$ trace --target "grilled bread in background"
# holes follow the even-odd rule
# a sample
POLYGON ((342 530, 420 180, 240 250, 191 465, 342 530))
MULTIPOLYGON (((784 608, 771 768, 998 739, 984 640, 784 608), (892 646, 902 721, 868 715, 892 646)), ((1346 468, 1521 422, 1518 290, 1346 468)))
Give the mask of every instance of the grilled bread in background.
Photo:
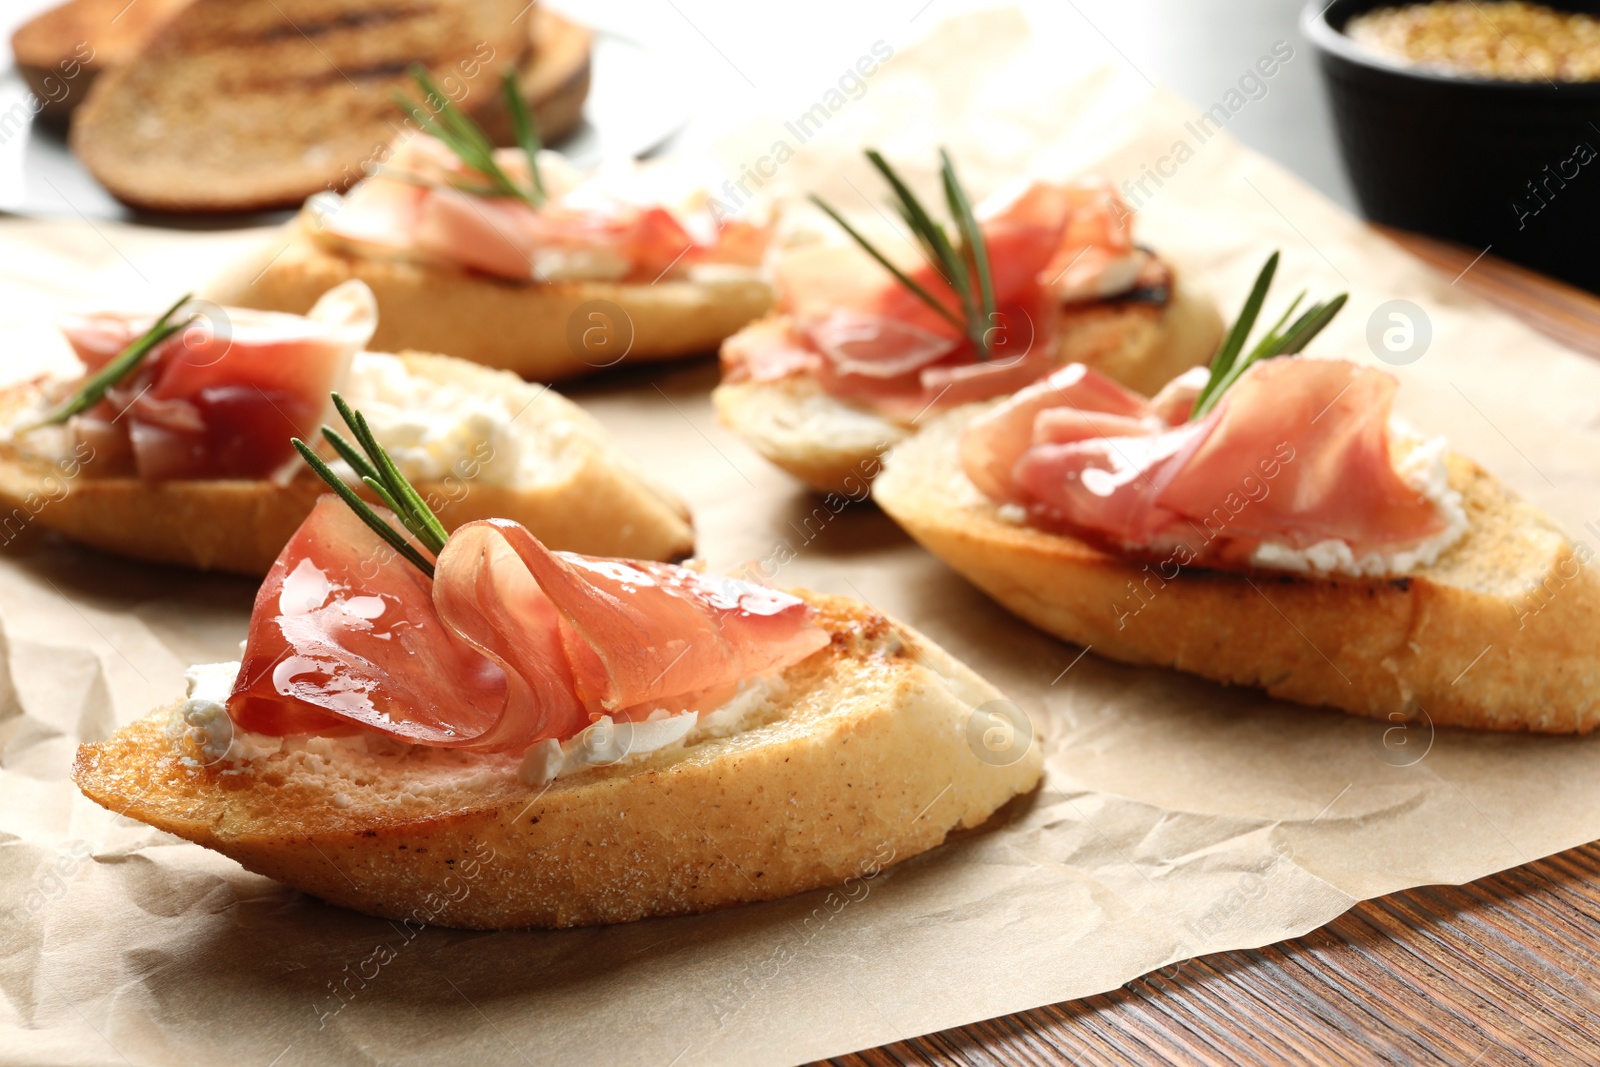
MULTIPOLYGON (((542 8, 534 8, 521 21, 531 23, 532 53, 519 71, 519 86, 546 144, 555 144, 570 135, 581 123, 590 84, 593 31, 542 8)), ((511 146, 517 142, 501 95, 489 93, 467 111, 497 144, 511 146)))
POLYGON ((11 42, 17 68, 41 104, 40 117, 63 122, 83 100, 91 84, 101 73, 128 64, 162 23, 191 1, 184 0, 72 0, 35 16, 15 31, 11 42))
POLYGON ((524 91, 546 94, 534 103, 552 141, 577 123, 587 88, 589 32, 528 8, 525 0, 192 0, 153 34, 131 62, 103 74, 73 119, 70 143, 87 167, 117 198, 145 210, 197 212, 260 210, 297 205, 316 191, 347 188, 404 125, 391 96, 396 91, 417 94, 406 68, 420 62, 468 111, 498 104, 500 74, 508 64, 521 68, 524 91), (534 37, 549 42, 540 60, 534 37))

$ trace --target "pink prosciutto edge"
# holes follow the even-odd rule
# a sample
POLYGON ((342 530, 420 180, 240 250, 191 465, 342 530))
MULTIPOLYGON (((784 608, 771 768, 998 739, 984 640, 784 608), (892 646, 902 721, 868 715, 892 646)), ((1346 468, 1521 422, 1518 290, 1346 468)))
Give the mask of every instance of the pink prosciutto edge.
MULTIPOLYGON (((375 330, 377 309, 369 289, 357 280, 332 289, 304 316, 201 304, 187 306, 182 315, 198 308, 201 318, 154 348, 135 370, 111 387, 101 401, 69 422, 72 439, 92 447, 97 471, 103 475, 129 473, 144 481, 287 478, 300 468, 289 439, 312 436, 329 409, 329 393, 340 388, 355 353, 363 349, 375 330)), ((67 317, 61 329, 90 376, 116 357, 151 327, 153 316, 106 312, 67 317)), ((47 391, 72 394, 84 378, 46 384, 47 391)))
MULTIPOLYGON (((558 257, 602 272, 607 280, 650 283, 686 272, 695 264, 716 263, 753 267, 760 263, 770 236, 767 228, 743 220, 719 218, 714 211, 672 209, 662 204, 642 202, 637 188, 625 194, 601 181, 579 181, 557 156, 540 167, 552 196, 538 208, 512 196, 485 196, 456 189, 453 183, 480 185, 483 179, 436 138, 418 133, 398 146, 385 164, 342 196, 315 201, 308 214, 312 232, 378 252, 416 254, 502 279, 527 283, 547 281, 544 265, 558 257)), ((498 149, 495 162, 518 183, 529 183, 527 157, 518 149, 498 149)))
POLYGON ((1262 545, 1282 546, 1297 552, 1331 541, 1344 543, 1355 560, 1378 558, 1451 535, 1450 510, 1401 478, 1394 465, 1389 417, 1398 382, 1388 373, 1343 360, 1285 356, 1253 364, 1203 418, 1186 421, 1208 374, 1203 368, 1188 372, 1149 400, 1081 365, 1067 366, 973 419, 961 436, 961 464, 970 481, 990 500, 1023 509, 1032 525, 1082 539, 1118 554, 1169 559, 1175 564, 1240 569, 1262 565, 1262 545))
POLYGON ((718 707, 732 697, 742 680, 779 671, 808 657, 831 641, 805 600, 757 585, 704 575, 688 567, 551 552, 521 525, 507 520, 479 520, 456 529, 438 555, 434 578, 401 559, 341 501, 325 495, 279 556, 257 595, 241 670, 227 706, 236 729, 273 736, 375 732, 412 744, 484 752, 521 752, 544 739, 566 740, 606 714, 617 720, 641 720, 660 707, 674 712, 718 707))
MULTIPOLYGON (((722 356, 724 381, 769 382, 799 375, 814 377, 829 394, 899 420, 910 420, 920 413, 1010 393, 1044 376, 1057 366, 1052 339, 1060 309, 1140 292, 1170 293, 1172 273, 1162 261, 1134 244, 1130 210, 1104 180, 1086 179, 1066 183, 1022 182, 995 193, 975 209, 992 268, 997 314, 990 333, 991 357, 981 362, 965 335, 854 246, 820 245, 785 252, 774 260, 780 317, 766 319, 724 342, 722 356)), ((959 298, 926 261, 906 273, 958 314, 959 298)))

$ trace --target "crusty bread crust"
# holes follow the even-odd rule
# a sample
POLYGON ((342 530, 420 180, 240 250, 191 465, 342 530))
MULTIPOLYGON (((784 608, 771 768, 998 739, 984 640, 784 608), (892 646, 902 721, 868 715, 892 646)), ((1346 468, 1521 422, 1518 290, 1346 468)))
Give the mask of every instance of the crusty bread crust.
MULTIPOLYGON (((12 447, 0 445, 0 539, 8 541, 32 522, 94 547, 143 560, 263 576, 326 488, 308 469, 285 486, 269 481, 181 481, 151 483, 132 478, 96 478, 91 470, 62 469, 45 460, 21 455, 12 447)), ((560 423, 562 461, 539 473, 539 481, 507 486, 462 479, 450 484, 418 483, 448 529, 481 518, 504 517, 520 521, 551 547, 597 555, 662 560, 682 559, 693 551, 693 531, 685 505, 644 477, 597 422, 566 398, 508 375, 445 357, 410 353, 401 356, 411 373, 485 392, 525 391, 529 406, 517 425, 533 430, 560 423)), ((23 390, 0 392, 0 416, 15 410, 23 390)))
POLYGON ((71 123, 70 143, 85 167, 114 195, 130 205, 154 211, 245 211, 297 205, 315 192, 348 186, 404 123, 390 93, 414 91, 405 68, 418 62, 471 99, 496 92, 501 68, 522 62, 532 45, 527 21, 515 21, 523 0, 432 0, 428 4, 376 5, 369 0, 192 0, 156 32, 128 63, 101 74, 71 123))
POLYGON ((371 287, 379 307, 379 323, 371 345, 384 351, 411 348, 441 352, 540 381, 556 381, 611 367, 712 352, 722 340, 765 311, 772 299, 769 285, 755 277, 719 277, 714 280, 673 280, 650 284, 587 283, 516 284, 444 265, 346 254, 322 248, 305 230, 306 222, 299 220, 209 285, 203 295, 221 304, 304 314, 326 290, 354 277, 371 287))
POLYGON ((967 738, 973 710, 999 697, 998 691, 936 646, 855 602, 807 593, 832 635, 832 645, 783 674, 784 697, 771 720, 740 733, 557 779, 545 788, 519 779, 516 757, 456 757, 458 770, 422 772, 412 756, 370 756, 339 771, 324 759, 280 753, 223 771, 183 759, 165 733, 168 712, 157 713, 79 750, 72 775, 86 795, 106 807, 231 856, 247 868, 339 905, 390 918, 477 929, 590 925, 709 910, 858 879, 939 844, 952 828, 978 826, 1013 796, 1032 789, 1041 776, 1042 748, 1036 737, 1008 763, 980 758, 967 738))
MULTIPOLYGON (((556 144, 574 132, 581 123, 590 86, 593 31, 540 6, 525 16, 531 21, 532 51, 517 73, 520 93, 531 110, 544 144, 556 144)), ((503 99, 498 93, 482 94, 471 115, 495 144, 510 146, 518 144, 503 99)))
POLYGON ((62 122, 85 98, 89 88, 100 73, 126 63, 162 23, 191 0, 143 0, 135 5, 123 0, 69 0, 41 12, 17 28, 10 41, 17 68, 39 100, 39 118, 62 122))
POLYGON ((1398 580, 1312 578, 1268 570, 1244 574, 1199 570, 1180 573, 1106 554, 1079 541, 1006 521, 960 471, 958 437, 968 411, 947 414, 890 454, 872 492, 881 507, 924 546, 1013 612, 1047 632, 1123 662, 1173 667, 1224 683, 1260 687, 1276 697, 1393 721, 1424 720, 1439 725, 1556 733, 1587 732, 1600 723, 1600 657, 1595 656, 1594 635, 1600 625, 1600 588, 1586 550, 1573 545, 1552 522, 1466 459, 1450 457, 1450 484, 1462 494, 1472 529, 1434 564, 1398 580))
MULTIPOLYGON (((42 104, 40 117, 61 122, 86 98, 90 85, 100 73, 127 64, 164 21, 192 1, 182 0, 69 0, 26 21, 12 36, 12 47, 18 68, 42 104), (91 57, 78 63, 81 53, 91 57)), ((590 84, 592 31, 539 6, 524 16, 530 24, 532 49, 518 70, 518 85, 546 143, 556 143, 567 137, 580 125, 590 84)), ((466 100, 471 114, 496 144, 513 145, 517 142, 500 95, 491 91, 466 100)))
MULTIPOLYGON (((873 478, 885 452, 916 429, 832 397, 813 378, 798 376, 767 382, 731 382, 717 386, 712 399, 721 421, 769 460, 818 492, 853 492, 873 478)), ((1163 307, 1127 302, 1081 305, 1064 311, 1058 324, 1056 348, 1061 362, 1083 362, 1150 396, 1178 374, 1209 359, 1221 339, 1223 324, 1212 300, 1180 281, 1175 270, 1173 298, 1163 307)))

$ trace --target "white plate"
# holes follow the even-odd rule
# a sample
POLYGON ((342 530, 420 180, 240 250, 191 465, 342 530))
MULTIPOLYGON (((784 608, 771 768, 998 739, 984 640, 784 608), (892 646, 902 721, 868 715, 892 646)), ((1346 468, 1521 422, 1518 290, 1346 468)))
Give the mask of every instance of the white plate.
MULTIPOLYGON (((50 126, 29 122, 28 90, 19 73, 11 66, 0 80, 0 211, 39 217, 75 216, 181 227, 236 226, 279 220, 285 213, 191 217, 155 215, 128 210, 107 193, 67 150, 63 133, 50 126)), ((580 166, 588 167, 608 158, 643 155, 659 147, 683 125, 688 110, 662 57, 610 28, 596 27, 591 86, 582 127, 556 147, 580 166)), ((52 5, 27 1, 6 12, 0 27, 8 39, 10 29, 36 11, 52 5)))

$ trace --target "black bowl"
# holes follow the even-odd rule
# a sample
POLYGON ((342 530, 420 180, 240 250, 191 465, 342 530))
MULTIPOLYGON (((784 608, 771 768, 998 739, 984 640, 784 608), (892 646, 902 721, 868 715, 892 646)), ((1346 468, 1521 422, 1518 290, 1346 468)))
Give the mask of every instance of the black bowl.
MULTIPOLYGON (((1320 58, 1346 167, 1363 212, 1373 221, 1437 236, 1484 249, 1600 293, 1600 97, 1600 83, 1518 82, 1456 76, 1409 68, 1358 45, 1341 31, 1351 17, 1396 0, 1312 0, 1303 13, 1300 26, 1320 58)), ((1544 0, 1558 10, 1600 12, 1600 0, 1544 0)))

